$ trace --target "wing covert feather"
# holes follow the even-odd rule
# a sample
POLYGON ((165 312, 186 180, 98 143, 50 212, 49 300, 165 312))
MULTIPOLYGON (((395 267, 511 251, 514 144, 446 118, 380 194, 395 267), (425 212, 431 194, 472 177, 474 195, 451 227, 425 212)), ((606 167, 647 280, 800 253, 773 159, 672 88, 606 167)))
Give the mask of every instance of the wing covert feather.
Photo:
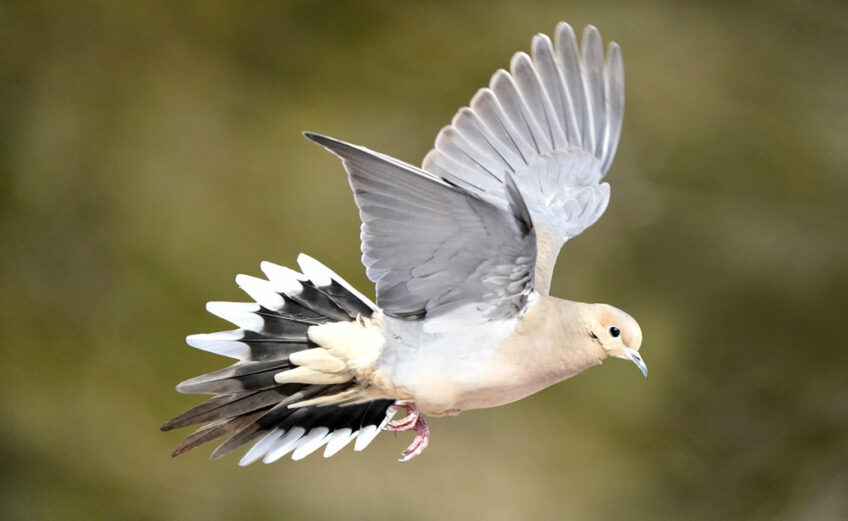
POLYGON ((395 159, 364 148, 326 137, 308 133, 307 137, 340 157, 348 173, 362 222, 362 258, 368 277, 376 283, 377 303, 389 315, 408 318, 437 317, 462 307, 467 311, 470 305, 475 315, 483 320, 507 318, 521 312, 533 287, 533 269, 536 253, 535 233, 529 212, 515 183, 508 176, 500 186, 503 194, 496 198, 483 192, 473 193, 463 187, 395 159))

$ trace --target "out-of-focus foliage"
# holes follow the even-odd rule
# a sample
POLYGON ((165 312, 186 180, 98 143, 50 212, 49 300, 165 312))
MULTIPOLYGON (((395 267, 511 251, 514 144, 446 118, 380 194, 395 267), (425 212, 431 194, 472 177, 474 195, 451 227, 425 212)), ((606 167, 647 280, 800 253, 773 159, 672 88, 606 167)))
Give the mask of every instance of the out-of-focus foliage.
POLYGON ((844 2, 585 2, 156 2, 1 2, 0 7, 0 405, 0 516, 4 519, 278 519, 581 519, 642 520, 670 519, 823 520, 848 518, 848 351, 843 328, 848 304, 848 17, 844 2), (556 296, 613 303, 639 318, 645 334, 643 352, 652 372, 646 381, 631 364, 615 360, 512 406, 432 420, 433 440, 426 454, 407 466, 393 461, 409 440, 383 435, 365 452, 240 469, 234 457, 210 464, 206 447, 172 461, 167 455, 183 433, 158 433, 161 422, 198 401, 172 391, 176 382, 225 363, 183 345, 183 335, 226 328, 202 309, 206 300, 242 299, 231 278, 238 271, 256 274, 263 258, 290 265, 301 250, 325 262, 367 293, 373 292, 358 262, 358 217, 338 160, 300 137, 300 130, 319 131, 419 163, 437 131, 516 50, 528 50, 531 34, 551 31, 560 18, 579 28, 590 22, 622 45, 627 72, 627 114, 618 157, 609 176, 614 196, 605 218, 565 249, 553 286, 556 296))

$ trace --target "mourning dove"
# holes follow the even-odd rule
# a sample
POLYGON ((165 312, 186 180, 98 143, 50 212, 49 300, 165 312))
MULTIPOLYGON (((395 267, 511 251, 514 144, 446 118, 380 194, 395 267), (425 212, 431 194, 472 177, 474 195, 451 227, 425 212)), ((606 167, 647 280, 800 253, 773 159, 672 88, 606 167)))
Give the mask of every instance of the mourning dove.
POLYGON ((181 382, 178 392, 212 394, 212 398, 164 424, 163 430, 195 424, 203 425, 179 445, 174 456, 219 437, 232 436, 212 453, 213 460, 252 442, 240 465, 261 459, 268 464, 291 452, 296 461, 325 446, 324 457, 333 455, 355 439, 355 450, 363 450, 381 430, 417 432, 399 461, 409 461, 427 448, 430 433, 422 415, 439 416, 514 402, 613 357, 632 360, 647 377, 647 369, 639 353, 643 333, 634 318, 610 305, 577 303, 547 295, 556 259, 562 245, 594 223, 607 207, 610 190, 601 180, 609 168, 620 137, 624 100, 623 63, 619 47, 611 42, 605 60, 599 31, 587 26, 580 50, 571 26, 559 23, 553 41, 541 33, 532 39, 532 57, 518 52, 511 61, 511 73, 500 69, 440 133, 420 168, 365 148, 311 133, 305 136, 342 158, 361 218, 362 261, 369 279, 376 283, 376 305, 321 263, 305 255, 298 256, 299 272, 264 261, 260 266, 268 280, 238 274, 235 281, 253 299, 252 303, 209 302, 208 311, 238 326, 238 330, 187 336, 189 346, 238 360, 229 367, 181 382), (393 413, 406 411, 403 419, 390 421, 393 413))

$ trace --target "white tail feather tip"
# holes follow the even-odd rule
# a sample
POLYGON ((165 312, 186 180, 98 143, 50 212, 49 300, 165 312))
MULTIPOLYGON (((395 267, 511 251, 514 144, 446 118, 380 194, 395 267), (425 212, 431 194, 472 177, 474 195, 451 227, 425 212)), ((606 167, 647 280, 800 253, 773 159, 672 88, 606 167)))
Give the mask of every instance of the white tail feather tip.
POLYGON ((350 443, 355 435, 350 428, 335 430, 330 435, 324 452, 323 457, 328 458, 334 455, 350 443))
POLYGON ((380 429, 375 425, 368 425, 370 426, 363 427, 360 431, 354 447, 354 451, 360 451, 364 450, 379 433, 380 429))
POLYGON ((238 341, 244 335, 239 331, 229 331, 209 334, 196 334, 187 336, 186 339, 187 344, 197 349, 224 356, 241 360, 247 358, 250 354, 250 349, 248 345, 238 341))
POLYGON ((323 287, 331 285, 333 278, 333 272, 325 266, 313 258, 305 254, 302 253, 298 255, 297 260, 298 264, 306 277, 318 287, 323 287))
POLYGON ((292 455, 292 460, 297 461, 302 459, 314 452, 326 443, 329 438, 329 429, 326 427, 318 427, 310 430, 308 434, 301 438, 299 445, 292 455))
POLYGON ((284 306, 285 302, 281 296, 275 292, 271 283, 265 280, 242 274, 238 274, 235 279, 237 284, 241 288, 252 298, 259 304, 271 310, 279 310, 284 306))
POLYGON ((305 431, 304 427, 295 427, 287 432, 284 436, 275 442, 273 446, 268 452, 263 459, 263 462, 267 464, 276 461, 296 448, 305 431))
POLYGON ((261 316, 255 314, 260 308, 259 304, 252 303, 210 302, 205 306, 208 312, 232 323, 243 329, 254 331, 260 331, 265 324, 261 316))
POLYGON ((290 296, 300 294, 302 290, 301 281, 306 280, 303 275, 290 269, 267 261, 263 261, 260 266, 262 271, 267 276, 274 291, 290 296))
POLYGON ((315 259, 301 252, 296 260, 301 268, 316 285, 321 286, 326 286, 330 285, 332 280, 336 282, 373 310, 377 310, 377 306, 368 298, 354 288, 336 273, 315 259))
POLYGON ((280 429, 275 429, 270 432, 260 440, 243 456, 239 462, 239 466, 247 466, 264 456, 279 438, 282 437, 285 431, 280 429))

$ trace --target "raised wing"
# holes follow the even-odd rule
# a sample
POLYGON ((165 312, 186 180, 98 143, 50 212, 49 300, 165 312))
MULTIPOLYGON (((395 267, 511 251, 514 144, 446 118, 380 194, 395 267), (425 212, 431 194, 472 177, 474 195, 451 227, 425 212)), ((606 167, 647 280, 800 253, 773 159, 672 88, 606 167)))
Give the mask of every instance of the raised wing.
POLYGON ((546 35, 535 35, 532 44, 532 57, 518 52, 511 61, 511 73, 501 70, 494 74, 489 87, 478 91, 468 107, 461 108, 449 126, 443 128, 437 137, 434 148, 424 159, 422 168, 473 193, 502 199, 504 180, 513 177, 529 210, 536 230, 539 249, 535 273, 536 290, 547 293, 557 254, 564 243, 590 226, 602 215, 609 201, 609 186, 600 182, 612 162, 621 132, 624 101, 624 81, 623 64, 619 47, 611 42, 605 62, 600 33, 590 25, 584 31, 582 47, 579 51, 574 33, 568 24, 562 22, 556 27, 555 46, 546 35))
POLYGON ((522 309, 533 286, 533 269, 536 253, 535 233, 527 209, 515 185, 507 175, 496 196, 484 193, 471 193, 418 168, 370 150, 326 137, 307 133, 307 137, 339 156, 347 170, 362 222, 362 258, 368 277, 376 283, 377 303, 386 313, 397 317, 434 318, 459 309, 485 320, 512 317, 522 309))

